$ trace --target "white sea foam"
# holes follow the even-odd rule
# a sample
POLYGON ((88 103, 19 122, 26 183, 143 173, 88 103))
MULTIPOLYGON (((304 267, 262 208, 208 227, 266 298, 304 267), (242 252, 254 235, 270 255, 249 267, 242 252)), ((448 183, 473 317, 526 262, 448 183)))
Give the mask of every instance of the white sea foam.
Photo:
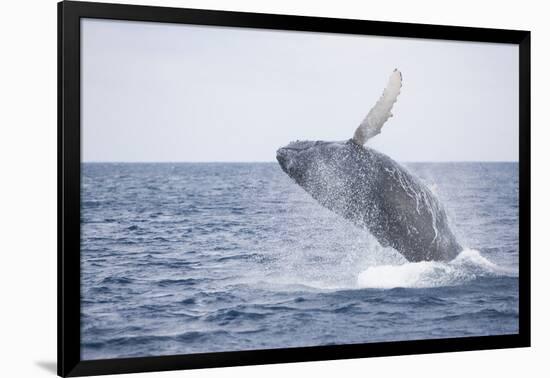
POLYGON ((360 288, 374 288, 385 289, 401 287, 406 288, 423 288, 458 285, 474 279, 478 277, 508 275, 512 273, 506 269, 498 266, 484 257, 476 250, 470 249, 466 249, 459 254, 456 258, 449 262, 442 262, 426 261, 410 263, 409 262, 398 265, 384 265, 372 266, 360 273, 357 279, 357 283, 360 288))

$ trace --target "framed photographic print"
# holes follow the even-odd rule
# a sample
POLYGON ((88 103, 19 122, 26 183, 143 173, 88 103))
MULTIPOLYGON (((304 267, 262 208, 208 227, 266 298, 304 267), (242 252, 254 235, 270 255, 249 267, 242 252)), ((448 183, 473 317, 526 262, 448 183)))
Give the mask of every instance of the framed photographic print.
POLYGON ((58 4, 59 30, 59 213, 58 374, 73 376, 484 349, 523 347, 530 345, 530 32, 504 30, 65 1, 58 4))

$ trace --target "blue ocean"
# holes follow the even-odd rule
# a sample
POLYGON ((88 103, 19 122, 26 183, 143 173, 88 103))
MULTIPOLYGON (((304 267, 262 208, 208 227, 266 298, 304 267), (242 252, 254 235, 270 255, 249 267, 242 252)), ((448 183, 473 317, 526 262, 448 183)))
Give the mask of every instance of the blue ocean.
POLYGON ((86 360, 95 359, 360 343, 518 333, 518 163, 411 163, 405 165, 438 196, 465 251, 449 262, 408 262, 391 248, 384 248, 368 233, 321 206, 273 163, 82 163, 81 236, 81 358, 86 360))

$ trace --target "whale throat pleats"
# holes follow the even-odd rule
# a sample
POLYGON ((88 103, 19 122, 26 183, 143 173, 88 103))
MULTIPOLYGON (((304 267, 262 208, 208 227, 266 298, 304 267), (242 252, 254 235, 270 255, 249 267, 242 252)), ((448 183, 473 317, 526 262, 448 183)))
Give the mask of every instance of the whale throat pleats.
POLYGON ((383 125, 392 115, 391 111, 394 104, 396 102, 402 86, 402 76, 399 70, 395 69, 390 77, 387 85, 381 97, 370 111, 362 122, 358 127, 355 132, 352 140, 359 145, 364 145, 367 140, 379 134, 383 125))

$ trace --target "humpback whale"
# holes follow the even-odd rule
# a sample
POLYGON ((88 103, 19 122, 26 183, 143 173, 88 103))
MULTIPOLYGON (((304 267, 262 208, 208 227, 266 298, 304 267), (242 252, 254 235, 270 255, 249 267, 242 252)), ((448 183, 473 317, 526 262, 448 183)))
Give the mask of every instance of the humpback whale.
POLYGON ((401 90, 402 84, 402 74, 396 69, 391 75, 387 85, 381 97, 358 127, 350 140, 338 142, 316 141, 296 141, 278 149, 276 157, 283 171, 323 206, 358 226, 368 229, 383 247, 393 247, 409 261, 450 261, 463 250, 450 228, 445 210, 437 198, 423 182, 412 174, 404 167, 387 156, 365 145, 369 139, 379 134, 383 125, 392 115, 391 110, 401 90))

